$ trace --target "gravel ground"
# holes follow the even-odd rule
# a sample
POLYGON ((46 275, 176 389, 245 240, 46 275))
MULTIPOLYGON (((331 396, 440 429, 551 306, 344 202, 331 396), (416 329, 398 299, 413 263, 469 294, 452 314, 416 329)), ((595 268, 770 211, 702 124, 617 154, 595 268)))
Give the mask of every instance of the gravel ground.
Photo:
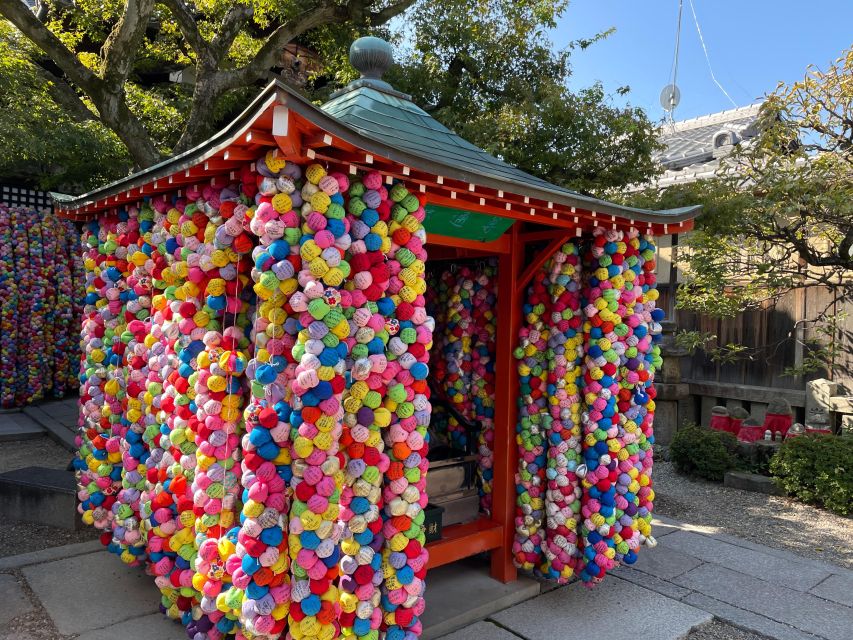
POLYGON ((830 562, 853 569, 853 519, 836 515, 828 511, 800 503, 789 498, 772 496, 725 487, 721 484, 688 478, 677 473, 670 462, 656 458, 654 467, 655 513, 696 525, 716 528, 723 532, 774 548, 787 550, 809 558, 830 562))
POLYGON ((38 466, 57 469, 65 469, 72 458, 73 454, 45 435, 34 439, 9 442, 4 442, 0 448, 0 473, 30 466, 38 466))
MULTIPOLYGON (((81 532, 39 524, 10 520, 0 522, 0 558, 53 547, 96 539, 99 535, 92 527, 85 527, 81 532)), ((2 443, 0 447, 0 473, 28 466, 39 466, 58 469, 65 469, 72 457, 71 453, 46 436, 35 439, 2 443)))
POLYGON ((691 631, 685 640, 768 640, 766 636, 760 635, 753 632, 741 629, 718 619, 715 619, 710 622, 700 626, 691 631))
POLYGON ((69 637, 60 634, 54 623, 32 591, 20 571, 10 571, 16 578, 33 606, 32 610, 11 620, 0 629, 0 640, 64 640, 69 637))

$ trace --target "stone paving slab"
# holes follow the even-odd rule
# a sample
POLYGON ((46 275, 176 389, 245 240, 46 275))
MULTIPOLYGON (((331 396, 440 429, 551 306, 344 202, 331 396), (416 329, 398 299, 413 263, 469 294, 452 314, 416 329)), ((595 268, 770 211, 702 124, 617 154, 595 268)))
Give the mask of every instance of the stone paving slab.
POLYGON ((76 449, 75 439, 78 415, 77 398, 72 398, 64 400, 30 406, 24 409, 25 413, 41 426, 54 441, 71 451, 76 449))
POLYGON ((765 554, 788 562, 792 562, 809 565, 813 567, 821 569, 831 574, 836 574, 846 576, 853 580, 853 570, 833 563, 803 557, 791 551, 769 547, 744 539, 724 533, 719 533, 712 536, 716 539, 737 546, 761 552, 765 554))
POLYGON ((757 578, 734 571, 723 566, 707 563, 673 580, 676 584, 700 592, 705 595, 733 606, 762 615, 774 620, 829 640, 850 640, 853 627, 853 609, 821 599, 816 596, 766 582, 757 578))
POLYGON ((34 608, 25 593, 23 588, 14 575, 8 574, 0 574, 0 626, 5 625, 11 620, 28 612, 34 608))
POLYGON ((553 591, 501 612, 490 617, 502 626, 528 640, 549 640, 575 638, 593 638, 608 640, 625 637, 625 629, 642 630, 643 640, 673 640, 685 637, 692 628, 712 620, 712 615, 699 609, 665 597, 612 575, 595 589, 589 589, 578 583, 553 591), (593 613, 606 611, 606 615, 593 613))
POLYGON ((661 516, 655 516, 652 521, 652 533, 655 538, 659 538, 668 534, 681 530, 682 524, 674 520, 661 516))
POLYGON ((741 573, 747 574, 774 584, 805 592, 827 578, 831 574, 822 568, 813 566, 800 559, 784 563, 762 551, 756 551, 724 542, 715 538, 684 531, 679 531, 663 538, 659 544, 667 550, 675 550, 741 573))
POLYGON ((21 412, 14 412, 0 414, 0 442, 5 442, 30 439, 39 437, 44 434, 45 430, 42 426, 27 415, 21 412))
POLYGON ((622 567, 618 568, 616 574, 619 578, 648 589, 667 597, 677 600, 682 600, 693 591, 677 585, 673 583, 650 574, 644 573, 635 568, 639 563, 644 561, 647 558, 643 558, 633 567, 622 567))
POLYGON ((25 577, 36 596, 41 601, 60 633, 67 635, 81 633, 157 612, 160 595, 151 577, 144 574, 141 569, 127 567, 115 555, 104 552, 72 557, 27 567, 22 570, 25 577))
POLYGON ((470 625, 499 611, 539 595, 541 583, 521 574, 515 582, 504 584, 490 577, 488 562, 472 558, 434 569, 429 572, 426 596, 426 610, 421 618, 424 630, 422 640, 430 640, 470 625))
POLYGON ((85 542, 49 548, 37 551, 0 558, 0 570, 21 568, 23 567, 101 551, 105 548, 97 539, 85 542))
POLYGON ((804 632, 787 625, 772 620, 764 616, 736 607, 699 593, 694 592, 687 596, 683 601, 706 611, 725 621, 742 628, 765 635, 776 640, 818 640, 817 636, 804 632))
POLYGON ((441 637, 444 640, 518 640, 519 637, 489 621, 481 621, 465 628, 441 637))
POLYGON ((639 560, 630 568, 665 580, 670 580, 691 570, 702 564, 702 560, 691 555, 660 545, 653 549, 643 548, 639 554, 639 560))
POLYGON ((158 612, 118 623, 113 625, 81 634, 76 640, 186 640, 187 636, 184 627, 175 621, 169 619, 164 615, 158 612))
MULTIPOLYGON (((837 575, 830 575, 826 580, 812 588, 809 592, 820 597, 849 607, 853 607, 853 579, 847 576, 837 575)), ((850 634, 853 635, 853 630, 850 634)))

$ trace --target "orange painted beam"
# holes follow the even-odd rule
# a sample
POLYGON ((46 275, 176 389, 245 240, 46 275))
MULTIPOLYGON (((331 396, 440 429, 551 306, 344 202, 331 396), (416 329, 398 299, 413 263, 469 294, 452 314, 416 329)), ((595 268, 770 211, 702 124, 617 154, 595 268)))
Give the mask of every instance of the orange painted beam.
POLYGON ((479 553, 497 548, 502 542, 502 525, 485 517, 481 517, 470 523, 449 526, 442 531, 442 539, 428 544, 429 560, 427 565, 429 569, 435 568, 479 553))

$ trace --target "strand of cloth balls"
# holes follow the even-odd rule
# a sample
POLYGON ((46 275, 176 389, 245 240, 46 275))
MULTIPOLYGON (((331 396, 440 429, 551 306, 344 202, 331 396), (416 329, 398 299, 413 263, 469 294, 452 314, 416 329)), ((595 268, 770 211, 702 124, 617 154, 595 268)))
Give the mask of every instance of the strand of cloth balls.
MULTIPOLYGON (((101 228, 98 221, 92 221, 83 229, 82 246, 86 248, 84 261, 87 279, 84 312, 81 329, 81 337, 83 348, 81 356, 81 426, 76 441, 78 453, 73 463, 77 471, 78 495, 78 510, 84 523, 92 525, 102 531, 106 528, 109 509, 108 497, 104 491, 109 483, 109 477, 105 480, 99 472, 103 469, 108 475, 109 469, 105 463, 106 456, 105 443, 101 426, 101 408, 105 404, 103 387, 106 381, 106 369, 109 351, 104 344, 104 313, 108 313, 107 300, 103 293, 105 284, 101 274, 105 259, 100 240, 101 228)), ((102 536, 103 544, 108 544, 111 537, 107 531, 102 536)))
POLYGON ((192 610, 201 597, 193 585, 194 572, 192 563, 197 553, 195 534, 196 508, 192 486, 197 463, 195 389, 194 384, 198 376, 198 356, 204 349, 203 339, 211 316, 202 311, 202 296, 205 273, 199 267, 199 248, 206 236, 208 218, 198 204, 183 197, 175 200, 166 215, 166 228, 172 237, 167 240, 167 249, 172 255, 171 263, 163 275, 167 284, 164 293, 167 298, 172 321, 164 336, 175 357, 168 375, 166 390, 171 395, 163 402, 167 414, 168 435, 170 446, 169 454, 160 461, 165 465, 165 481, 176 509, 174 528, 168 538, 167 546, 174 554, 174 565, 167 575, 158 577, 164 597, 162 605, 169 616, 180 619, 186 627, 192 620, 192 610))
POLYGON ((477 448, 478 464, 477 468, 481 510, 487 514, 491 514, 494 446, 495 350, 496 346, 497 262, 493 258, 479 264, 475 276, 472 300, 473 322, 475 333, 472 339, 471 374, 471 395, 473 403, 473 418, 479 422, 481 427, 477 435, 477 448))
POLYGON ((514 350, 519 378, 518 419, 516 434, 519 460, 516 474, 517 500, 513 549, 514 562, 519 569, 532 572, 538 570, 543 562, 544 524, 544 501, 546 454, 546 433, 550 419, 547 406, 546 381, 548 366, 547 344, 551 334, 547 315, 550 305, 548 267, 535 274, 529 286, 522 309, 524 320, 519 332, 519 346, 514 350))
POLYGON ((292 478, 290 428, 291 405, 288 400, 288 387, 295 374, 295 361, 292 352, 296 339, 296 321, 289 309, 290 296, 298 289, 296 274, 301 262, 299 255, 300 219, 296 209, 303 203, 296 182, 302 174, 296 165, 287 165, 271 152, 256 161, 260 177, 248 168, 244 170, 244 183, 259 183, 256 208, 249 227, 261 243, 253 250, 253 289, 259 301, 252 331, 254 355, 247 368, 250 385, 251 400, 244 413, 246 433, 243 439, 243 504, 251 513, 242 515, 237 558, 242 565, 234 572, 235 584, 243 593, 239 622, 245 631, 261 638, 277 638, 284 632, 290 605, 290 571, 287 538, 291 493, 289 485, 292 478), (279 512, 277 522, 271 524, 252 515, 256 504, 279 512))
POLYGON ((0 204, 0 287, 2 306, 0 315, 0 406, 7 408, 24 406, 49 394, 60 398, 77 383, 79 361, 72 357, 78 346, 80 328, 77 322, 82 311, 81 300, 84 294, 80 285, 79 262, 74 258, 79 250, 79 234, 70 221, 61 220, 48 212, 0 204))
POLYGON ((576 471, 581 462, 581 399, 580 395, 582 347, 583 338, 580 294, 581 286, 580 262, 576 243, 565 243, 552 259, 548 279, 550 333, 547 345, 548 362, 546 385, 550 418, 546 432, 547 444, 545 478, 545 514, 546 520, 545 539, 542 545, 545 561, 541 568, 542 576, 565 584, 577 571, 581 563, 577 534, 581 508, 581 487, 576 471))
POLYGON ((49 286, 49 276, 47 269, 51 266, 56 254, 55 238, 47 233, 47 228, 41 217, 37 217, 28 227, 29 263, 32 271, 33 287, 29 293, 30 321, 34 339, 26 345, 34 355, 34 361, 31 369, 31 385, 36 390, 35 395, 41 397, 51 387, 53 358, 55 353, 54 332, 54 317, 56 310, 56 298, 53 286, 49 286))
MULTIPOLYGON (((430 316, 434 318, 435 325, 441 328, 445 326, 448 307, 449 292, 452 288, 452 274, 450 270, 440 272, 433 270, 427 272, 428 287, 425 296, 426 307, 430 316)), ((431 349, 430 360, 433 378, 437 383, 437 388, 443 388, 443 382, 447 377, 447 364, 444 358, 443 351, 445 345, 444 330, 438 332, 431 349)), ((431 424, 433 432, 436 436, 446 436, 449 445, 450 441, 449 433, 445 433, 447 429, 447 421, 449 417, 443 404, 438 404, 433 407, 431 418, 431 424), (439 432, 439 425, 442 425, 445 432, 439 432)), ((432 443, 434 447, 436 443, 432 443)))
POLYGON ((586 300, 585 409, 583 420, 584 444, 583 449, 585 477, 583 481, 583 539, 584 567, 580 575, 586 584, 598 582, 618 563, 633 564, 642 537, 649 536, 653 493, 651 489, 653 396, 652 386, 655 357, 650 327, 657 292, 654 288, 654 253, 648 242, 639 238, 636 232, 626 235, 621 232, 599 230, 594 235, 584 259, 587 278, 584 294, 586 300))
POLYGON ((47 362, 51 330, 48 315, 50 311, 46 276, 45 272, 44 241, 42 234, 42 225, 39 217, 30 216, 26 231, 27 237, 26 272, 27 293, 19 298, 19 303, 22 307, 22 316, 30 319, 25 330, 26 341, 19 345, 22 352, 29 351, 32 355, 26 368, 27 376, 27 393, 34 397, 42 397, 45 387, 45 381, 50 379, 47 362))
POLYGON ((137 288, 141 300, 147 296, 149 314, 140 331, 134 335, 143 348, 135 347, 134 358, 141 358, 143 362, 131 362, 132 366, 145 374, 138 383, 142 388, 138 396, 141 406, 143 428, 139 439, 131 446, 143 445, 147 456, 143 464, 136 468, 144 480, 139 497, 139 532, 145 544, 149 572, 156 576, 163 575, 171 565, 169 554, 163 550, 165 535, 161 527, 174 526, 174 512, 169 508, 173 502, 164 489, 159 464, 164 454, 163 442, 167 440, 162 431, 167 417, 160 407, 163 396, 163 372, 167 365, 166 347, 162 340, 163 327, 169 323, 163 316, 165 298, 162 293, 164 285, 161 279, 165 265, 163 223, 165 219, 165 200, 143 201, 139 213, 140 250, 130 258, 136 266, 137 288))
POLYGON ((80 478, 82 516, 84 521, 105 532, 103 539, 111 552, 122 554, 124 550, 110 533, 118 506, 116 494, 121 488, 121 422, 123 414, 124 380, 122 363, 125 346, 120 337, 126 326, 125 312, 128 269, 126 238, 123 234, 129 215, 127 211, 119 211, 115 217, 105 219, 98 229, 98 263, 94 284, 98 289, 95 295, 97 311, 95 333, 99 336, 94 343, 92 357, 103 364, 92 382, 97 381, 97 401, 90 404, 87 434, 89 447, 80 450, 81 461, 85 454, 88 469, 80 478))
POLYGON ((306 168, 302 196, 303 234, 300 247, 301 267, 298 278, 301 289, 291 296, 290 306, 298 315, 300 328, 293 354, 298 361, 295 380, 291 383, 292 399, 293 482, 294 494, 289 527, 289 547, 291 558, 291 605, 288 618, 290 635, 297 640, 304 638, 332 639, 339 635, 337 582, 341 532, 339 503, 343 477, 343 456, 339 451, 343 414, 342 400, 345 384, 343 376, 348 349, 345 339, 349 336, 349 325, 343 314, 351 301, 340 293, 340 288, 350 273, 349 264, 342 258, 352 242, 345 219, 344 200, 338 181, 328 176, 322 166, 315 164, 306 168), (340 295, 340 304, 330 305, 340 295))
MULTIPOLYGON (((351 232, 352 242, 348 256, 352 273, 344 293, 352 298, 346 314, 350 329, 347 341, 351 357, 347 362, 349 387, 343 395, 344 423, 341 445, 346 461, 340 516, 342 524, 339 597, 341 635, 345 638, 377 638, 382 622, 380 599, 382 547, 382 478, 389 465, 389 457, 385 454, 382 431, 390 425, 392 415, 387 403, 405 402, 406 394, 402 385, 388 386, 385 376, 391 376, 394 370, 387 367, 386 349, 391 336, 398 334, 399 322, 387 316, 394 306, 386 296, 391 273, 385 262, 385 254, 391 249, 387 223, 391 209, 386 190, 381 187, 381 176, 374 171, 348 187, 347 219, 351 232)), ((339 176, 343 186, 347 177, 339 176)))
MULTIPOLYGON (((11 222, 13 261, 15 278, 19 294, 16 299, 15 317, 20 318, 28 318, 26 296, 25 292, 32 286, 28 257, 28 236, 26 228, 29 221, 25 211, 19 209, 12 212, 11 222)), ((21 366, 16 366, 14 373, 15 405, 19 404, 22 399, 34 394, 36 389, 30 386, 31 359, 27 359, 21 366)), ((30 322, 23 322, 19 320, 16 335, 16 343, 14 349, 16 354, 29 352, 28 342, 31 338, 30 322)))
POLYGON ((242 295, 247 288, 247 253, 254 246, 235 215, 246 209, 235 206, 236 192, 216 181, 201 189, 187 189, 188 197, 194 199, 209 219, 203 242, 193 255, 199 256, 197 268, 203 272, 201 283, 203 305, 194 318, 198 326, 206 329, 202 341, 205 347, 196 356, 198 368, 194 385, 196 465, 191 487, 196 517, 194 527, 198 555, 194 560, 193 588, 201 594, 199 608, 203 615, 194 617, 187 627, 187 634, 192 638, 216 640, 235 627, 239 612, 217 605, 218 596, 225 593, 220 604, 228 600, 233 570, 229 571, 226 561, 235 554, 238 529, 234 527, 236 512, 240 510, 241 468, 239 461, 239 446, 242 429, 243 389, 241 383, 248 362, 246 329, 248 304, 242 295))
POLYGON ((427 384, 429 351, 435 324, 426 312, 424 296, 425 291, 426 235, 423 225, 425 214, 424 203, 408 191, 401 182, 393 185, 388 196, 393 203, 388 225, 391 243, 387 264, 391 274, 387 297, 391 302, 385 315, 399 322, 399 332, 389 340, 386 354, 391 372, 385 375, 389 385, 402 385, 407 399, 398 403, 386 397, 387 408, 393 408, 390 425, 383 435, 390 462, 383 487, 384 513, 383 581, 381 602, 386 640, 415 640, 422 631, 421 616, 425 608, 424 594, 428 555, 425 545, 424 510, 427 504, 426 482, 428 442, 427 431, 430 420, 429 388, 427 384))
MULTIPOLYGON (((472 372, 471 368, 472 344, 476 329, 472 317, 472 291, 474 286, 472 270, 468 266, 464 266, 451 275, 455 280, 448 299, 444 330, 444 345, 443 356, 446 366, 444 381, 444 390, 447 398, 464 418, 471 419, 473 406, 471 395, 472 372)), ((447 421, 449 442, 453 448, 463 451, 467 450, 467 434, 465 428, 454 417, 449 416, 447 421)))
POLYGON ((47 234, 55 240, 55 254, 48 254, 48 258, 53 257, 47 267, 55 291, 54 330, 51 343, 55 348, 49 376, 52 376, 52 390, 54 396, 61 397, 70 391, 78 392, 77 381, 79 362, 72 356, 79 350, 79 336, 80 300, 82 293, 80 287, 81 265, 77 256, 79 251, 79 232, 70 221, 52 215, 43 217, 43 224, 47 225, 47 234))
POLYGON ((176 261, 177 241, 171 233, 172 223, 169 216, 177 223, 179 215, 165 195, 151 201, 155 213, 149 243, 156 249, 152 253, 152 320, 145 341, 150 350, 147 390, 151 401, 146 403, 146 412, 152 421, 143 433, 143 441, 149 449, 146 489, 140 499, 140 515, 143 519, 150 571, 155 577, 155 583, 161 592, 160 610, 173 619, 180 619, 180 612, 177 602, 180 595, 178 582, 172 583, 172 576, 179 579, 180 573, 176 570, 178 554, 170 545, 171 537, 178 529, 178 503, 176 493, 185 502, 185 480, 179 474, 176 480, 172 470, 181 451, 171 442, 171 417, 175 410, 175 373, 179 365, 175 345, 180 317, 172 308, 175 285, 178 280, 172 268, 176 261))
POLYGON ((16 210, 0 202, 0 290, 3 294, 0 298, 0 407, 6 408, 14 406, 16 397, 16 387, 15 380, 17 361, 19 354, 17 350, 17 334, 19 324, 17 310, 19 292, 14 269, 14 258, 13 223, 16 216, 16 210))
POLYGON ((145 462, 150 454, 142 439, 145 428, 144 395, 146 391, 144 383, 147 379, 148 350, 144 342, 149 321, 151 300, 149 295, 150 285, 146 286, 148 274, 144 266, 148 263, 148 255, 142 248, 148 244, 144 241, 142 225, 148 224, 153 217, 153 210, 145 207, 137 211, 135 207, 129 207, 129 226, 125 233, 128 250, 127 257, 129 272, 127 283, 129 297, 125 308, 126 328, 120 337, 124 347, 124 356, 122 360, 125 393, 120 434, 120 449, 122 457, 121 486, 114 506, 113 541, 121 550, 122 559, 129 564, 137 564, 145 560, 145 541, 140 528, 140 499, 146 483, 145 462))

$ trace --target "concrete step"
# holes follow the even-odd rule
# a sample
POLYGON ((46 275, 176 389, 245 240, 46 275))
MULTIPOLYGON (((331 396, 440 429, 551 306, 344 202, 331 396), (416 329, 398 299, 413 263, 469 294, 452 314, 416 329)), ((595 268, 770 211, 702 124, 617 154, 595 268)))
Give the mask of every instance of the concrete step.
POLYGON ((489 576, 489 563, 487 558, 473 557, 431 570, 427 576, 426 609, 422 617, 423 627, 422 640, 433 640, 485 618, 501 610, 540 595, 540 582, 521 575, 514 583, 503 584, 489 576))
POLYGON ((37 422, 23 412, 18 411, 16 412, 5 412, 0 415, 0 442, 4 442, 30 439, 39 437, 45 433, 45 429, 37 422))
POLYGON ((76 438, 77 411, 76 399, 58 401, 36 405, 32 405, 24 409, 24 413, 36 423, 41 426, 49 437, 70 451, 76 450, 75 436, 76 438))
POLYGON ((0 474, 0 520, 21 520, 69 529, 80 529, 83 525, 76 509, 76 480, 73 472, 32 466, 0 474))

